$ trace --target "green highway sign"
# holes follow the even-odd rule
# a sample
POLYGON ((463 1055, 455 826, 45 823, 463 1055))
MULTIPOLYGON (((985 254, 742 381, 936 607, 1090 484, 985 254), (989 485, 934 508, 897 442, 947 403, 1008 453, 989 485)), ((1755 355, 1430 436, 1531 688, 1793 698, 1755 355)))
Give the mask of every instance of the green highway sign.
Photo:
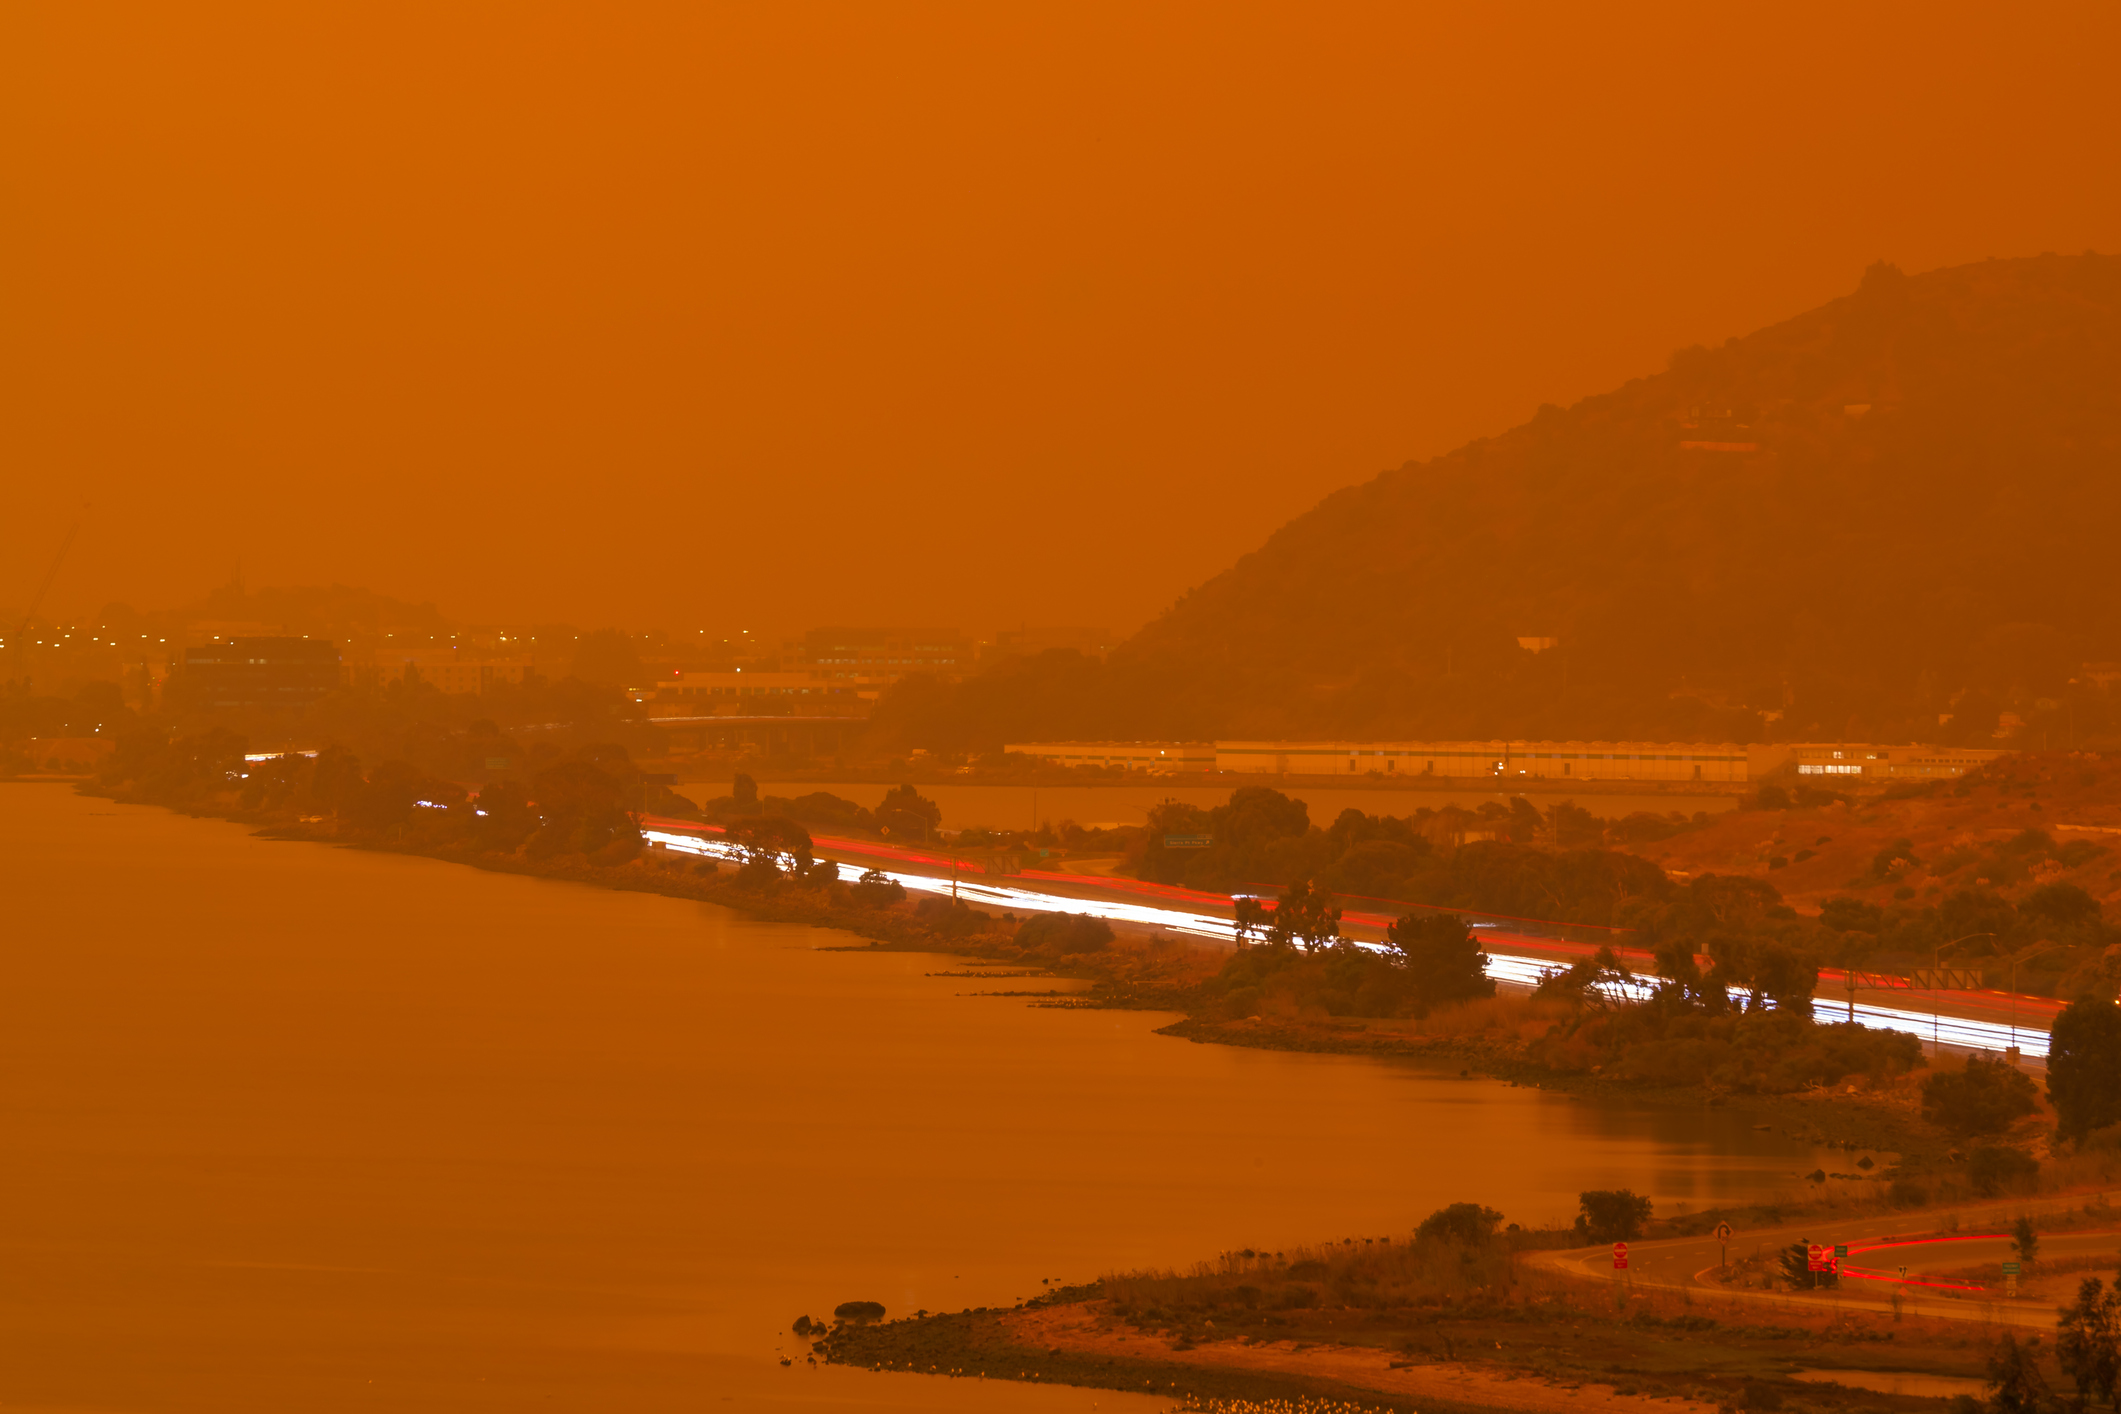
POLYGON ((1848 1244, 1836 1244, 1834 1248, 1834 1254, 1837 1259, 1845 1259, 1849 1251, 1848 1244))
POLYGON ((2002 1263, 2002 1270, 2005 1275, 2012 1276, 2020 1275, 2021 1269, 2021 1262, 2013 1260, 2002 1263))
POLYGON ((1168 849, 1204 849, 1210 847, 1212 840, 1209 835, 1178 835, 1168 834, 1163 837, 1163 846, 1168 849))

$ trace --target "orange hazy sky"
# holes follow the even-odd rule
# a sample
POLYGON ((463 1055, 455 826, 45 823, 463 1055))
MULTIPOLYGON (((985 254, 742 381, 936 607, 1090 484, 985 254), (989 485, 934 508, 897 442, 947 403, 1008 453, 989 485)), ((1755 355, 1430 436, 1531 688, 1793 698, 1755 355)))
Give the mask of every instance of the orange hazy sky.
POLYGON ((1846 292, 1877 257, 1917 270, 1994 256, 2121 248, 2121 10, 2106 0, 2074 4, 1116 5, 11 5, 1 23, 0 411, 8 489, 0 530, 0 606, 25 602, 70 519, 85 523, 47 607, 176 604, 224 581, 361 584, 469 619, 723 628, 865 622, 1139 624, 1330 491, 1662 366, 1673 348, 1744 332, 1846 292))

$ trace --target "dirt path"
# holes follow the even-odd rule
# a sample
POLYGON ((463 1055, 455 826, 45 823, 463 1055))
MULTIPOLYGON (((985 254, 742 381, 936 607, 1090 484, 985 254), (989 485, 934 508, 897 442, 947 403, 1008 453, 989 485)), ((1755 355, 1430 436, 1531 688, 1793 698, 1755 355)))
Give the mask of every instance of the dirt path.
POLYGON ((1015 1338, 1029 1346, 1086 1355, 1144 1358, 1206 1368, 1311 1376, 1369 1390, 1527 1414, 1545 1414, 1592 1409, 1617 1414, 1713 1414, 1714 1406, 1691 1401, 1620 1394, 1612 1384, 1554 1383, 1495 1367, 1461 1362, 1408 1363, 1376 1348, 1278 1342, 1216 1341, 1174 1351, 1164 1340, 1105 1323, 1088 1303, 1011 1314, 1002 1322, 1015 1338))

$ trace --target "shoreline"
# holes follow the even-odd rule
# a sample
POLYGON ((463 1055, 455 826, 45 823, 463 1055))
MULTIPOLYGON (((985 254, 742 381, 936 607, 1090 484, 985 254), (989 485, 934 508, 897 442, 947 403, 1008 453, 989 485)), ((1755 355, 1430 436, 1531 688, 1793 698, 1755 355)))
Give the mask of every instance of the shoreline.
POLYGON ((1025 998, 1030 1006, 1179 1013, 1180 1019, 1157 1028, 1157 1034, 1194 1042, 1290 1052, 1426 1060, 1459 1067, 1462 1074, 1594 1100, 1609 1100, 1673 1110, 1717 1108, 1766 1118, 1787 1138, 1820 1146, 1888 1153, 1919 1161, 1943 1158, 1943 1144, 1894 1108, 1846 1095, 1719 1093, 1704 1087, 1667 1088, 1617 1082, 1594 1074, 1554 1071, 1523 1058, 1523 1043, 1480 1036, 1418 1036, 1379 1030, 1350 1018, 1285 1021, 1214 1021, 1190 1015, 1194 985, 1171 970, 1192 956, 1182 944, 1165 957, 1153 932, 1148 947, 1052 958, 1026 953, 999 931, 952 935, 921 922, 904 906, 878 908, 834 906, 828 894, 785 884, 769 894, 741 886, 727 867, 707 876, 693 872, 690 858, 645 848, 621 863, 598 863, 583 855, 555 855, 543 859, 458 847, 396 843, 231 811, 187 809, 91 790, 77 782, 78 794, 246 826, 258 837, 410 855, 502 873, 713 903, 764 921, 810 925, 868 939, 868 945, 828 945, 824 950, 917 952, 981 960, 996 966, 1032 967, 1047 975, 1088 983, 1084 992, 1063 997, 1025 998))
MULTIPOLYGON (((838 1323, 812 1337, 821 1359, 871 1370, 1156 1391, 1194 1399, 1342 1399, 1365 1409, 1567 1414, 1590 1405, 1618 1414, 1775 1408, 1792 1398, 1808 1409, 1925 1410, 1984 1377, 1989 1345, 2003 1328, 2051 1328, 2053 1306, 2034 1299, 2003 1313, 1980 1299, 1918 1311, 1873 1293, 1773 1291, 1716 1284, 1714 1267, 1695 1273, 1684 1249, 1704 1239, 1643 1234, 1634 1256, 1680 1251, 1686 1277, 1606 1280, 1604 1248, 1572 1246, 1581 1235, 1558 1229, 1494 1236, 1494 1251, 1445 1239, 1425 1249, 1448 1260, 1427 1270, 1446 1290, 1382 1300, 1348 1272, 1422 1256, 1424 1237, 1393 1237, 1367 1252, 1316 1248, 1283 1253, 1226 1253, 1185 1273, 1114 1274, 1008 1306, 838 1323), (1940 1387, 1930 1394, 1883 1394, 1878 1379, 1908 1378, 1940 1387)), ((2000 1230, 2014 1214, 2046 1212, 2041 1233, 2063 1238, 2092 1218, 2111 1223, 2110 1192, 2103 1188, 1907 1211, 1911 1235, 1957 1236, 1963 1218, 2000 1230)), ((1771 1230, 1746 1234, 1782 1245, 1821 1215, 1785 1212, 1771 1230)), ((2121 1259, 2105 1256, 2056 1262, 2058 1281, 2121 1259)), ((1722 1209, 1700 1216, 1744 1220, 1744 1210, 1722 1209)), ((2112 1236, 2110 1226, 2080 1236, 2112 1236)))

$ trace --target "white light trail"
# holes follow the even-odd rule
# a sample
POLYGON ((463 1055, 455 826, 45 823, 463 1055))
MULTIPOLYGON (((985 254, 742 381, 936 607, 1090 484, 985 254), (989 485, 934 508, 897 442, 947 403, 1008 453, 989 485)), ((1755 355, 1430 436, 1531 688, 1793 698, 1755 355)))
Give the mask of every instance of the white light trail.
MULTIPOLYGON (((1017 911, 1075 913, 1228 943, 1236 939, 1232 919, 1138 904, 1069 897, 968 879, 876 871, 909 890, 956 895, 964 901, 1017 911)), ((2001 1052, 2014 1042, 2025 1056, 2045 1058, 2048 1053, 2048 1034, 2036 1024, 2016 1027, 1962 1017, 1942 1016, 1858 1003, 1855 1019, 1874 1028, 1895 1030, 1961 1048, 2001 1052)), ((1500 983, 1533 988, 1548 974, 1564 968, 1558 960, 1495 951, 1489 948, 1485 973, 1500 983)), ((660 830, 643 830, 643 838, 676 851, 740 863, 747 858, 740 847, 724 841, 660 830)), ((1599 986, 1606 994, 1634 1001, 1648 1000, 1661 978, 1649 973, 1632 973, 1629 982, 1609 981, 1599 986)), ((1843 1003, 1814 1001, 1814 1014, 1823 1024, 1847 1015, 1843 1003)), ((836 862, 839 878, 850 883, 866 872, 862 866, 836 862)), ((1344 940, 1368 951, 1385 952, 1385 944, 1355 939, 1344 940)), ((1744 989, 1731 989, 1733 1000, 1744 1000, 1744 989)))
MULTIPOLYGON (((955 893, 963 901, 1022 911, 1076 913, 1230 942, 1235 937, 1233 920, 1136 904, 1073 898, 998 885, 979 879, 936 877, 927 875, 876 871, 909 890, 945 894, 955 893)), ((736 862, 746 859, 741 848, 727 842, 655 830, 645 830, 642 837, 673 850, 736 862)), ((850 883, 867 871, 857 865, 836 862, 839 878, 850 883)))

